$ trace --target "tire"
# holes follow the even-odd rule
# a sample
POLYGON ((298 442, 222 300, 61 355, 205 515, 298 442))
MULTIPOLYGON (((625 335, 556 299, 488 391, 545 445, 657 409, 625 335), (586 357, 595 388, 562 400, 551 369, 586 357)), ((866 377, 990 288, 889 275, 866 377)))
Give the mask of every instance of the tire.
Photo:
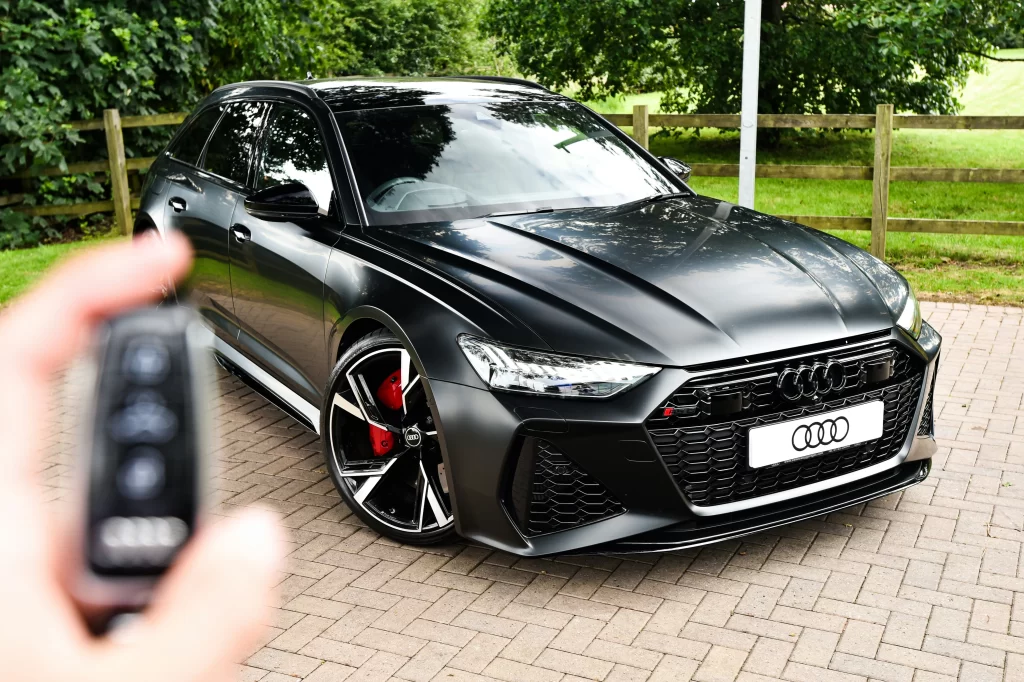
POLYGON ((339 494, 354 513, 368 526, 379 533, 402 543, 424 545, 451 541, 455 536, 454 519, 450 497, 447 492, 435 413, 429 399, 427 380, 419 374, 411 361, 411 355, 396 336, 387 330, 378 330, 361 338, 344 352, 331 374, 321 415, 322 446, 328 469, 339 494), (389 441, 391 446, 384 454, 375 450, 370 437, 376 438, 378 442, 389 441), (371 422, 382 425, 386 431, 372 431, 371 422), (380 395, 386 393, 392 407, 380 395))

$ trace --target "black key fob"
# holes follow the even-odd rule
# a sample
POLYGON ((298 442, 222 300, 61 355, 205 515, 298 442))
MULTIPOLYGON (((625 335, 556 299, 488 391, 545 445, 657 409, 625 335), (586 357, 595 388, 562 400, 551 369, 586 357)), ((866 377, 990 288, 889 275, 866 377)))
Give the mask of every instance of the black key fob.
POLYGON ((100 330, 95 357, 95 385, 86 411, 80 464, 84 496, 83 524, 81 528, 81 564, 73 591, 95 631, 103 631, 112 616, 139 611, 147 605, 154 586, 195 531, 201 519, 210 449, 211 402, 207 394, 211 377, 205 331, 192 311, 178 307, 142 308, 107 322, 100 330))

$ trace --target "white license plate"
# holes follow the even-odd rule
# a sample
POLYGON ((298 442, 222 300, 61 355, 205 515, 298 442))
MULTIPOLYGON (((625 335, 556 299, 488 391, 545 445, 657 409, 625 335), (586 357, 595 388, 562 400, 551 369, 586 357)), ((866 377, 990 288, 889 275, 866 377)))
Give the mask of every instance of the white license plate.
POLYGON ((884 405, 880 400, 851 407, 775 424, 754 428, 749 431, 748 448, 749 467, 756 468, 774 465, 787 461, 851 446, 879 438, 883 432, 884 405))

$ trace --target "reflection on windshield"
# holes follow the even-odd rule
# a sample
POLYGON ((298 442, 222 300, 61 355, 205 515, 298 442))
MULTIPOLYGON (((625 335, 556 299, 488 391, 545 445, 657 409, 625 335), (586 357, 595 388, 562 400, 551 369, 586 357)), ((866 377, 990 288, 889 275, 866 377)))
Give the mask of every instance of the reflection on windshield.
POLYGON ((570 102, 501 102, 377 109, 337 114, 338 121, 371 224, 395 225, 461 219, 497 213, 617 205, 657 194, 679 191, 677 187, 623 143, 585 108, 570 102))

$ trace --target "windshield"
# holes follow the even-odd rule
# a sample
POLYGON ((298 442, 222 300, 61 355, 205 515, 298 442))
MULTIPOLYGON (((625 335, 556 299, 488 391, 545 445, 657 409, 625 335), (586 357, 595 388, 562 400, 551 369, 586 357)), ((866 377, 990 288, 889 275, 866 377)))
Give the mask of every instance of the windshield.
POLYGON ((340 113, 337 118, 371 225, 396 225, 477 217, 499 213, 596 206, 612 206, 658 194, 676 192, 679 188, 631 149, 584 107, 570 102, 505 101, 368 110, 340 113))

